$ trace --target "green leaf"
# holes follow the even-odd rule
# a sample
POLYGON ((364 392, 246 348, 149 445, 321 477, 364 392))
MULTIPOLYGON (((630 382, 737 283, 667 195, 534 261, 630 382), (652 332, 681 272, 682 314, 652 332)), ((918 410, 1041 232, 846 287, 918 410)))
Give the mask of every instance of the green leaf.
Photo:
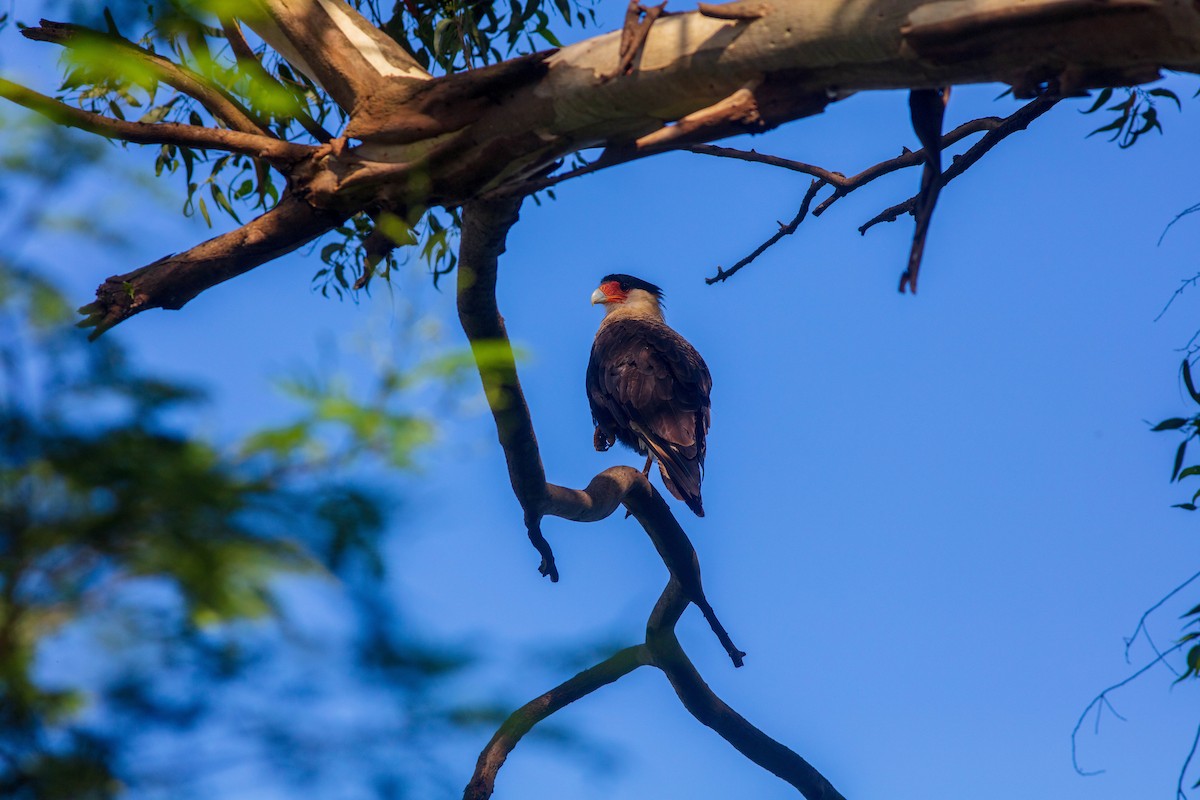
POLYGON ((1200 404, 1200 392, 1198 392, 1192 378, 1189 361, 1185 358, 1181 365, 1181 370, 1186 389, 1195 403, 1200 404))
MULTIPOLYGON (((1181 619, 1199 614, 1200 614, 1200 605, 1197 605, 1187 612, 1181 615, 1181 619)), ((1188 637, 1195 638, 1200 635, 1196 633, 1190 633, 1188 637)), ((1179 641, 1187 641, 1187 636, 1179 641)))
POLYGON ((1189 420, 1182 418, 1170 418, 1159 423, 1152 428, 1151 431, 1175 430, 1183 427, 1187 424, 1189 420))
POLYGON ((1171 481, 1175 481, 1181 468, 1185 453, 1188 441, 1186 438, 1179 446, 1176 453, 1171 477, 1171 481))
POLYGON ((1086 110, 1082 111, 1083 114, 1090 114, 1099 110, 1104 104, 1108 102, 1112 95, 1113 91, 1112 87, 1107 87, 1101 90, 1096 100, 1092 106, 1086 110))
POLYGON ((1098 128, 1089 133, 1086 138, 1090 137, 1099 133, 1115 130, 1119 131, 1124 126, 1126 119, 1125 117, 1121 117, 1106 125, 1098 128))
POLYGON ((1180 504, 1174 504, 1170 507, 1185 509, 1183 510, 1193 511, 1197 510, 1197 505, 1190 503, 1182 503, 1180 504))
POLYGON ((1173 91, 1162 88, 1156 88, 1148 91, 1147 94, 1151 96, 1167 98, 1175 102, 1179 110, 1182 111, 1182 107, 1180 99, 1173 91))

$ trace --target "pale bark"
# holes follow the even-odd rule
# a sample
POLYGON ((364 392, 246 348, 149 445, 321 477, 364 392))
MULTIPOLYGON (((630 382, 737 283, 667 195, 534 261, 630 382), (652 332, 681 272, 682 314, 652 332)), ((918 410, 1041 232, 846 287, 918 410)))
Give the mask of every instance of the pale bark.
MULTIPOLYGON (((409 55, 340 0, 257 0, 241 18, 327 91, 350 114, 347 129, 286 172, 295 196, 331 218, 386 208, 400 214, 434 205, 459 205, 480 197, 526 193, 561 157, 590 146, 606 148, 597 168, 740 133, 759 133, 785 122, 820 112, 828 103, 860 90, 921 88, 987 81, 1007 81, 1018 96, 1046 93, 1068 96, 1085 88, 1152 81, 1163 67, 1200 72, 1200 11, 1188 0, 775 0, 735 3, 659 18, 649 28, 640 50, 621 52, 621 32, 605 34, 571 46, 432 80, 409 55)), ((171 307, 179 295, 153 266, 116 278, 145 300, 135 308, 171 307), (166 302, 139 284, 156 287, 166 302)), ((215 103, 209 107, 239 128, 249 128, 202 83, 184 90, 215 103)), ((248 270, 275 256, 260 248, 239 256, 238 271, 248 270)), ((316 237, 325 226, 292 232, 298 244, 316 237)), ((165 132, 199 143, 203 138, 186 131, 165 132)), ((150 132, 137 130, 139 141, 160 141, 150 132)), ((90 129, 107 134, 116 128, 95 123, 90 129)), ((216 136, 228 149, 247 150, 216 136)))

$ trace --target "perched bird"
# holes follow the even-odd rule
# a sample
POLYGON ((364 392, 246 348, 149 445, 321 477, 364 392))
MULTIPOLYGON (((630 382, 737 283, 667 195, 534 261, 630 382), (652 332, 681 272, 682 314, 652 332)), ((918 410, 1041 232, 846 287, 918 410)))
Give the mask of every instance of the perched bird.
POLYGON ((586 388, 595 426, 594 446, 604 452, 617 440, 648 458, 643 472, 648 476, 651 463, 657 460, 666 488, 699 516, 704 516, 701 498, 701 485, 710 417, 711 376, 704 361, 691 344, 665 323, 661 303, 663 291, 657 286, 624 273, 605 276, 591 298, 592 304, 602 304, 606 312, 594 340, 586 377, 586 388))

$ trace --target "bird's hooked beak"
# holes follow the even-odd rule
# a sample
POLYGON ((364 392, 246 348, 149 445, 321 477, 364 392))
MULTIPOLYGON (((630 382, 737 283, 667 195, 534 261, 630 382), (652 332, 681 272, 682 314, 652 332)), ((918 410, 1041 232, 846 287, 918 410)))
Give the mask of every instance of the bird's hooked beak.
POLYGON ((591 304, 594 305, 598 304, 605 305, 625 302, 627 293, 623 291, 620 283, 616 281, 608 281, 601 284, 591 295, 591 304))

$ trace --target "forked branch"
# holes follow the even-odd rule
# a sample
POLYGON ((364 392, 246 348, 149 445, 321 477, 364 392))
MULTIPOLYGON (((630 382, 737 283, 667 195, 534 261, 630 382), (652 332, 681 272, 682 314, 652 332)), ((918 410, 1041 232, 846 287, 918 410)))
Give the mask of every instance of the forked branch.
MULTIPOLYGON (((801 222, 807 217, 816 192, 828 185, 834 188, 810 213, 817 218, 837 201, 880 177, 903 169, 927 164, 926 150, 910 151, 906 149, 897 157, 880 162, 850 176, 812 164, 755 152, 704 144, 687 147, 690 151, 699 154, 763 164, 809 175, 816 179, 808 190, 793 221, 779 230, 754 251, 727 269, 719 266, 715 275, 705 279, 710 285, 730 278, 783 238, 795 232, 801 222)), ((1056 105, 1061 97, 1044 95, 1033 100, 1007 117, 985 117, 967 122, 945 134, 940 141, 943 150, 974 134, 983 132, 984 136, 962 154, 954 157, 951 164, 941 175, 939 183, 942 187, 961 174, 1007 137, 1025 128, 1056 105)), ((882 212, 859 228, 860 234, 882 221, 895 221, 900 215, 914 211, 919 194, 882 212)))
POLYGON ((753 761, 797 788, 808 800, 843 800, 831 784, 801 757, 761 732, 719 699, 705 683, 684 652, 673 629, 689 602, 698 605, 737 667, 745 655, 735 648, 704 597, 695 550, 664 500, 640 471, 631 467, 613 467, 596 476, 584 490, 574 490, 547 483, 530 415, 516 372, 511 346, 495 300, 498 260, 504 249, 507 232, 517 220, 521 197, 471 202, 464 207, 459 261, 458 306, 460 320, 472 346, 515 493, 523 508, 528 534, 542 555, 542 573, 557 578, 552 552, 540 530, 541 519, 547 515, 585 522, 604 519, 623 504, 647 532, 672 576, 649 619, 645 643, 626 648, 525 705, 510 716, 482 752, 464 796, 467 800, 483 800, 491 796, 499 768, 522 737, 548 715, 647 664, 662 669, 688 711, 753 761))
POLYGON ((486 800, 492 795, 499 770, 519 741, 539 723, 564 707, 614 682, 641 666, 654 666, 663 672, 684 706, 697 720, 714 731, 751 761, 790 784, 809 800, 845 800, 824 776, 798 754, 765 734, 721 700, 704 681, 680 645, 674 629, 689 601, 683 588, 675 578, 671 578, 657 602, 648 620, 645 643, 625 648, 552 689, 512 713, 481 752, 473 775, 464 792, 464 800, 486 800))
POLYGON ((600 474, 582 492, 547 483, 528 407, 517 376, 512 348, 495 300, 498 260, 504 249, 507 232, 517 220, 521 198, 506 198, 493 201, 477 201, 464 206, 458 271, 458 308, 460 321, 472 347, 508 466, 511 484, 524 512, 527 534, 542 557, 540 572, 555 581, 559 577, 553 554, 541 531, 541 519, 548 515, 584 522, 606 518, 622 503, 644 527, 672 575, 704 615, 736 667, 740 667, 745 654, 735 647, 704 595, 695 550, 664 500, 641 472, 630 467, 614 467, 600 474))

